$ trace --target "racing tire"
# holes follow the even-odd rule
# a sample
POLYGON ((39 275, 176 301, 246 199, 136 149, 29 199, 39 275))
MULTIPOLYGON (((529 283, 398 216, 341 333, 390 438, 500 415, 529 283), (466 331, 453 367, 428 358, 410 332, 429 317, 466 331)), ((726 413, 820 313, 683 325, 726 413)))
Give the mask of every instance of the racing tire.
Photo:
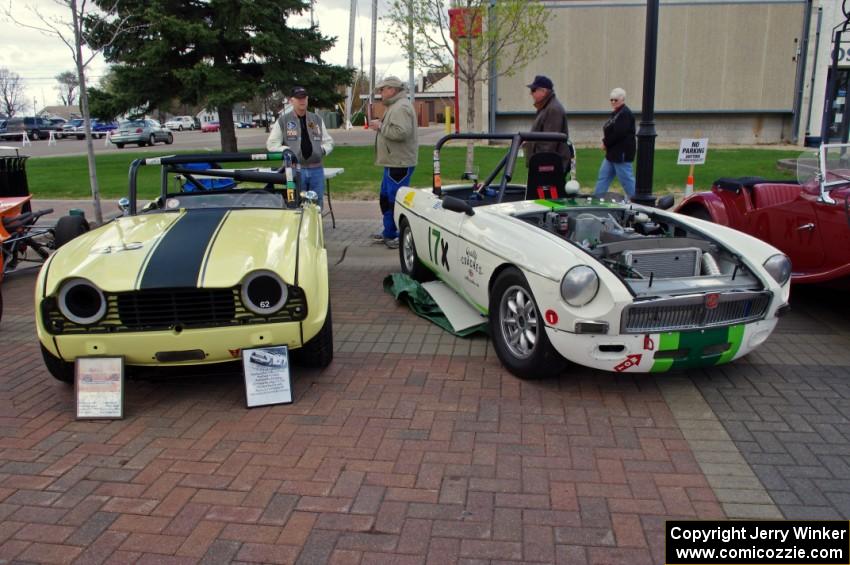
POLYGON ((154 134, 151 134, 148 140, 148 144, 152 147, 154 146, 156 142, 156 138, 154 134))
POLYGON ((84 217, 67 215, 60 218, 59 219, 54 229, 54 245, 56 249, 61 247, 73 239, 89 231, 90 227, 84 217))
POLYGON ((301 348, 293 352, 295 361, 299 364, 306 367, 322 369, 328 366, 331 362, 333 358, 333 340, 331 307, 329 302, 328 307, 324 323, 319 333, 302 346, 301 348))
POLYGON ((701 206, 694 206, 683 211, 682 214, 695 218, 709 222, 713 223, 713 219, 707 209, 701 206))
POLYGON ((418 282, 426 282, 434 279, 434 274, 419 260, 416 249, 411 227, 407 219, 403 217, 400 221, 399 250, 399 257, 402 272, 418 282))
POLYGON ((165 143, 168 145, 173 144, 174 138, 173 139, 173 134, 169 132, 166 138, 165 143))
POLYGON ((495 351, 503 365, 513 374, 522 379, 537 379, 558 376, 567 363, 555 350, 546 335, 545 324, 526 280, 522 273, 514 268, 509 268, 499 274, 493 284, 490 295, 489 308, 489 328, 495 351))
POLYGON ((123 143, 116 143, 116 147, 120 149, 123 149, 124 145, 123 143))
POLYGON ((56 379, 65 383, 73 383, 74 379, 74 364, 65 361, 55 356, 46 349, 44 345, 40 345, 44 363, 49 373, 56 379))

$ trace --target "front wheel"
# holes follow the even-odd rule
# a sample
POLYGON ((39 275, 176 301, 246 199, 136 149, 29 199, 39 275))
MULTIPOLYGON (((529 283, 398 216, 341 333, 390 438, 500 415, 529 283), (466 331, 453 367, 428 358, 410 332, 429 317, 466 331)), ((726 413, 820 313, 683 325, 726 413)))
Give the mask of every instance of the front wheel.
POLYGON ((419 282, 425 282, 434 278, 433 274, 418 258, 411 228, 407 218, 401 218, 400 222, 399 251, 399 255, 402 272, 419 282))
POLYGON ((122 149, 124 146, 124 144, 122 143, 116 143, 116 147, 120 149, 122 149))
POLYGON ((546 334, 545 324, 524 276, 517 269, 511 268, 499 274, 492 287, 489 304, 489 320, 490 332, 497 355, 505 367, 516 376, 523 379, 533 379, 556 376, 560 373, 565 365, 564 359, 554 350, 546 334))
POLYGON ((295 360, 303 366, 322 369, 328 366, 331 362, 333 358, 333 339, 331 309, 329 302, 325 320, 321 329, 318 334, 311 339, 299 349, 294 351, 295 360))
POLYGON ((50 353, 42 344, 41 346, 41 350, 44 362, 47 369, 54 378, 65 383, 72 383, 74 380, 74 364, 72 363, 66 362, 50 353))

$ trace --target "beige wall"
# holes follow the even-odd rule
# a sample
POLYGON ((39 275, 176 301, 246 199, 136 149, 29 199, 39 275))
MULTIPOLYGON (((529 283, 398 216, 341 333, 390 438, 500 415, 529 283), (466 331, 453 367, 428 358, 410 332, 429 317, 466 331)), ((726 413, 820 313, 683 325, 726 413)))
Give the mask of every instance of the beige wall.
MULTIPOLYGON (((802 28, 804 2, 723 3, 710 1, 678 5, 662 1, 659 14, 658 57, 655 108, 657 112, 744 111, 792 111, 796 67, 795 50, 802 28)), ((526 85, 537 74, 546 74, 553 79, 557 93, 569 112, 607 111, 609 90, 619 85, 629 92, 627 103, 634 109, 640 109, 643 74, 645 20, 646 4, 608 6, 599 2, 549 2, 551 15, 548 20, 549 44, 545 55, 512 77, 499 78, 497 86, 497 112, 526 112, 532 110, 526 85)))

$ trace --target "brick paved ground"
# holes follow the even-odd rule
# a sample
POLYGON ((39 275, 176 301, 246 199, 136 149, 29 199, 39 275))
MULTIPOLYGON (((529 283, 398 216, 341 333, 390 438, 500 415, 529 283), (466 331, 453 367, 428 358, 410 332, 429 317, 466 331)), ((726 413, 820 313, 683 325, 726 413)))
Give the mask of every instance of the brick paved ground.
POLYGON ((374 202, 363 207, 340 205, 336 230, 328 229, 336 357, 324 372, 295 369, 296 401, 290 405, 245 410, 241 375, 128 382, 124 421, 91 423, 74 421, 72 390, 48 376, 41 363, 32 323, 32 274, 13 276, 2 285, 6 308, 0 330, 4 347, 0 355, 0 561, 63 563, 456 563, 661 563, 663 521, 668 518, 848 516, 848 379, 850 332, 842 310, 818 306, 819 295, 805 294, 762 351, 728 367, 671 376, 622 376, 573 367, 559 379, 523 383, 504 371, 484 338, 462 340, 443 334, 380 291, 383 275, 398 268, 395 254, 368 243, 374 202))

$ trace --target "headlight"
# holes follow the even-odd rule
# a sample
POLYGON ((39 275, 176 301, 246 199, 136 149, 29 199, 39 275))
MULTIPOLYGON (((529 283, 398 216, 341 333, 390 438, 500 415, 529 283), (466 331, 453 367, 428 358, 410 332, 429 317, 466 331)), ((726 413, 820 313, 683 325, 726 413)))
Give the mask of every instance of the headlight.
POLYGON ((589 303, 597 294, 599 287, 599 279, 597 274, 591 267, 584 265, 579 265, 569 270, 562 279, 560 286, 561 295, 566 302, 573 306, 583 306, 589 303))
POLYGON ((100 289, 86 279, 77 278, 69 280, 62 284, 59 294, 58 305, 61 314, 70 321, 82 325, 88 325, 95 324, 105 316, 107 303, 105 297, 100 289))
POLYGON ((791 263, 788 257, 783 254, 776 254, 767 259, 763 265, 767 271, 776 281, 781 286, 785 284, 791 277, 791 263))
POLYGON ((250 273, 243 281, 241 291, 241 300, 247 309, 256 314, 265 316, 273 314, 282 308, 288 297, 287 286, 277 274, 271 271, 260 270, 250 273))

